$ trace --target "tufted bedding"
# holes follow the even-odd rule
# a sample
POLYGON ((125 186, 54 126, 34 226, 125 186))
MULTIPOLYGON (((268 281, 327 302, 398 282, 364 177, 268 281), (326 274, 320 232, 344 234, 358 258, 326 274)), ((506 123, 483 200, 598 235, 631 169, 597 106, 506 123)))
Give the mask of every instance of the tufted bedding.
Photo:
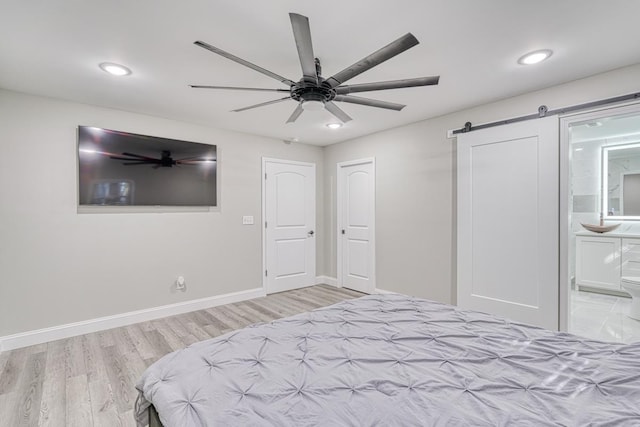
POLYGON ((640 426, 640 343, 627 345, 600 342, 508 321, 488 314, 460 310, 452 306, 400 295, 371 295, 269 323, 255 325, 195 344, 165 356, 146 370, 138 384, 139 395, 136 407, 138 426, 146 425, 149 404, 154 404, 164 427, 217 426, 518 426, 576 425, 640 426))

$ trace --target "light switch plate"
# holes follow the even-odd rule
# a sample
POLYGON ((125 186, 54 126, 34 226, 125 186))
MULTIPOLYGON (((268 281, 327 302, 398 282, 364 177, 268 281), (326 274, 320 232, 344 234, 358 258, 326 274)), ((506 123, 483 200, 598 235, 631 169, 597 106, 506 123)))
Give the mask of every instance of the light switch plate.
POLYGON ((242 224, 245 225, 253 225, 254 223, 254 217, 252 216, 243 216, 242 219, 242 224))

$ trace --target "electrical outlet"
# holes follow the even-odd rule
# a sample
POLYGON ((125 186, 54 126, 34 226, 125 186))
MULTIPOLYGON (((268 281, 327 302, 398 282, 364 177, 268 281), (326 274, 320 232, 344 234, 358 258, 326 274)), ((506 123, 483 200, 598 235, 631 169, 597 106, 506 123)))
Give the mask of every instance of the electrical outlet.
POLYGON ((242 224, 245 225, 253 225, 254 223, 254 217, 252 216, 243 216, 242 219, 242 224))
POLYGON ((176 289, 179 290, 185 290, 186 284, 185 278, 183 276, 179 276, 176 281, 176 289))

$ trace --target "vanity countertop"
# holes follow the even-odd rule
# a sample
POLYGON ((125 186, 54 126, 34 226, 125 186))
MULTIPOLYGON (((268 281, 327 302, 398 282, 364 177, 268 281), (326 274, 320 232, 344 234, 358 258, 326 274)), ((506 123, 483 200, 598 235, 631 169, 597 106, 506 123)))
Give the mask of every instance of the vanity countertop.
POLYGON ((584 229, 576 232, 575 233, 576 236, 605 237, 631 238, 640 238, 640 232, 636 230, 631 230, 627 231, 625 230, 621 230, 622 226, 620 228, 612 231, 611 232, 601 233, 592 232, 584 229))

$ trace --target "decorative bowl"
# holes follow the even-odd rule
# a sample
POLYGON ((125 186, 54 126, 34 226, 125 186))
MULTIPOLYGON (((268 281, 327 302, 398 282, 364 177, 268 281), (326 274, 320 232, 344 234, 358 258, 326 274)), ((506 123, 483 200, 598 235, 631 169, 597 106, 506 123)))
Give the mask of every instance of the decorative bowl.
POLYGON ((601 225, 589 224, 581 223, 582 226, 586 229, 593 232, 600 233, 605 233, 613 230, 620 226, 620 223, 616 224, 601 225))

